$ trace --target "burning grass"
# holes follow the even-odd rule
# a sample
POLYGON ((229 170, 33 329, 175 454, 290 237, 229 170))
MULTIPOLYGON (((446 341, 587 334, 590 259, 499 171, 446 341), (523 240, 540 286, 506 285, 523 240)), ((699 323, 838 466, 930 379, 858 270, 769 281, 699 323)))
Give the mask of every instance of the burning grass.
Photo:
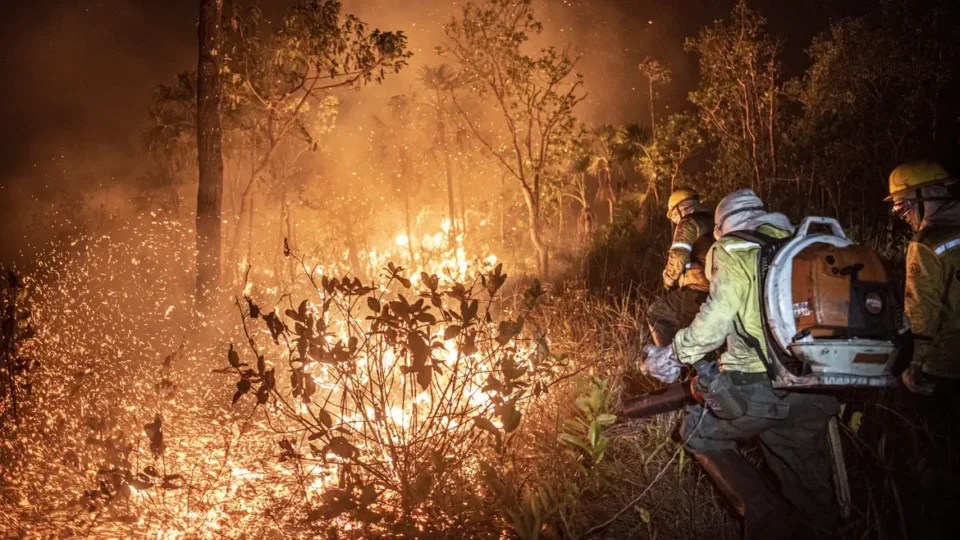
MULTIPOLYGON (((418 251, 414 273, 387 262, 371 281, 342 276, 290 254, 303 279, 280 288, 246 286, 231 310, 199 322, 191 318, 187 296, 192 270, 177 239, 182 233, 173 223, 155 222, 141 230, 133 228, 57 246, 27 281, 32 322, 39 332, 20 352, 40 363, 23 381, 30 386, 19 424, 3 421, 3 529, 27 536, 64 533, 103 537, 372 537, 578 536, 624 498, 635 496, 676 445, 662 441, 662 433, 617 427, 608 435, 625 362, 636 354, 643 332, 634 300, 615 309, 586 297, 579 286, 561 295, 509 280, 493 256, 466 258, 461 239, 418 251), (443 270, 434 274, 420 270, 433 265, 443 270)), ((636 509, 610 529, 659 526, 643 522, 636 509)), ((686 467, 664 477, 690 487, 699 475, 686 467)), ((373 264, 407 246, 396 241, 368 258, 373 264)))

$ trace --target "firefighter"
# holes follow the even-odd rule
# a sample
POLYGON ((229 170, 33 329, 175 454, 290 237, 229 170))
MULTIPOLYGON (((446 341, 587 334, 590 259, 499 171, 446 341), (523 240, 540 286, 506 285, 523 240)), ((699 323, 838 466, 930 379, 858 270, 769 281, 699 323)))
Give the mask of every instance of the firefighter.
POLYGON ((663 284, 668 294, 652 303, 647 313, 652 339, 656 345, 664 346, 670 343, 678 329, 685 327, 691 322, 708 294, 709 286, 705 271, 706 256, 713 241, 713 217, 709 209, 701 203, 698 193, 691 189, 679 188, 670 195, 667 206, 667 216, 675 225, 672 243, 669 250, 666 266, 663 272, 663 284))
POLYGON ((932 537, 955 522, 953 515, 960 500, 957 489, 960 472, 960 451, 955 447, 960 441, 960 309, 960 204, 951 190, 958 179, 951 178, 943 167, 933 162, 913 162, 900 165, 889 176, 889 195, 885 200, 893 203, 892 212, 907 223, 915 233, 907 248, 904 308, 913 336, 913 352, 909 366, 900 375, 907 390, 925 397, 907 401, 924 419, 926 430, 919 433, 918 443, 929 441, 931 446, 914 460, 919 478, 920 496, 909 505, 911 534, 917 537, 932 537))
POLYGON ((719 369, 707 387, 698 386, 707 405, 690 406, 683 427, 684 442, 744 522, 744 539, 789 538, 807 538, 814 534, 830 537, 839 517, 832 489, 827 430, 830 418, 840 410, 834 398, 807 393, 773 390, 766 363, 767 345, 763 338, 758 271, 759 244, 736 237, 736 231, 753 231, 775 240, 790 236, 795 228, 784 214, 767 212, 762 201, 747 188, 728 195, 716 207, 714 236, 718 239, 708 254, 709 296, 691 324, 678 332, 671 346, 647 346, 643 371, 664 382, 675 382, 683 365, 693 365, 726 343, 726 350, 720 356, 719 369), (757 437, 762 444, 765 459, 779 480, 780 489, 792 508, 770 488, 764 476, 738 452, 737 442, 757 437))
POLYGON ((905 221, 915 233, 907 248, 907 265, 904 307, 914 338, 914 351, 909 367, 901 375, 904 385, 914 393, 933 394, 938 384, 945 388, 956 387, 960 376, 960 310, 960 206, 947 187, 955 182, 940 165, 930 162, 913 162, 900 165, 889 176, 889 195, 885 200, 893 203, 892 212, 905 221))

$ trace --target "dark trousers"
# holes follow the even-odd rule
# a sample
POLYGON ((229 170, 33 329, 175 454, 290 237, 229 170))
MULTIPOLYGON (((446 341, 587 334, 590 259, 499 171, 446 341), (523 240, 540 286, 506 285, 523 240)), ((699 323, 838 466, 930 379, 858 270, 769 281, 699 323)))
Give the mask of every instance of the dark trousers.
POLYGON ((694 454, 745 521, 745 537, 762 538, 773 534, 760 532, 776 514, 781 521, 786 518, 772 499, 779 499, 761 474, 737 452, 737 442, 757 438, 761 442, 766 462, 779 480, 780 492, 792 505, 809 528, 826 537, 835 534, 839 516, 833 487, 828 442, 828 422, 840 410, 836 399, 830 396, 774 390, 764 375, 759 375, 761 380, 744 384, 735 380, 735 386, 745 402, 746 413, 734 419, 722 419, 700 405, 690 407, 684 423, 683 436, 689 450, 694 454))
POLYGON ((914 416, 911 433, 903 435, 913 442, 913 453, 900 459, 905 459, 906 490, 905 505, 908 533, 911 538, 946 538, 954 536, 960 502, 960 380, 935 377, 935 391, 932 397, 915 395, 903 390, 899 398, 899 406, 906 414, 914 416))
POLYGON ((667 346, 672 342, 676 333, 681 329, 690 325, 709 294, 689 288, 682 288, 673 291, 653 302, 647 310, 647 318, 654 343, 659 346, 667 346))

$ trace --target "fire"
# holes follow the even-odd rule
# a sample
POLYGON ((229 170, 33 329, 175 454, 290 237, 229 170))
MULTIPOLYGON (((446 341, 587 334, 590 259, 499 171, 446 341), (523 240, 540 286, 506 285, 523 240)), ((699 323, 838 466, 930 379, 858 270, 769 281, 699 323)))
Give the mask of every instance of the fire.
MULTIPOLYGON (((359 251, 356 259, 348 249, 299 266, 249 266, 245 257, 235 267, 241 278, 232 290, 261 303, 261 309, 281 314, 296 307, 296 298, 311 298, 306 308, 326 322, 325 346, 330 349, 364 335, 347 372, 342 365, 314 361, 302 368, 316 390, 310 403, 290 393, 292 353, 285 338, 275 343, 268 329, 255 320, 249 331, 282 387, 280 397, 260 405, 249 395, 230 408, 230 384, 219 374, 211 374, 209 359, 221 359, 224 343, 237 343, 245 363, 255 366, 257 360, 241 347, 247 341, 235 318, 213 320, 199 337, 190 329, 192 307, 180 288, 192 286, 191 254, 182 248, 186 233, 173 223, 154 220, 146 226, 125 232, 135 243, 104 235, 78 242, 58 258, 44 259, 43 296, 33 313, 43 338, 25 352, 41 360, 52 381, 37 387, 56 388, 42 397, 63 415, 44 422, 67 427, 55 432, 57 442, 48 442, 50 434, 38 432, 27 477, 60 484, 65 494, 96 490, 88 475, 70 476, 62 466, 52 477, 45 464, 60 463, 63 449, 85 449, 79 460, 87 470, 119 470, 134 480, 122 505, 139 518, 116 536, 156 534, 158 538, 210 537, 256 524, 273 505, 305 494, 304 505, 322 508, 327 493, 355 480, 357 473, 348 466, 358 458, 396 484, 378 486, 378 499, 369 509, 389 513, 402 506, 397 485, 409 481, 410 460, 430 468, 431 451, 454 457, 466 451, 451 443, 476 432, 472 418, 493 415, 505 396, 489 386, 491 377, 500 377, 502 352, 482 316, 488 299, 474 318, 487 334, 468 350, 458 332, 463 323, 444 313, 461 312, 460 300, 441 293, 460 283, 483 291, 478 276, 492 272, 502 259, 448 220, 391 235, 359 251), (328 295, 320 284, 323 279, 342 278, 344 274, 362 275, 383 306, 404 296, 411 305, 423 299, 437 322, 417 324, 433 347, 428 362, 436 366, 429 387, 423 387, 416 374, 400 372, 412 362, 407 351, 386 343, 372 329, 367 304, 334 295, 329 313, 319 313, 328 295), (344 458, 345 451, 323 439, 308 439, 301 420, 314 424, 321 408, 333 419, 329 429, 348 437, 358 457, 344 458), (162 412, 165 451, 155 455, 143 434, 143 424, 162 412), (102 446, 131 443, 130 459, 89 448, 88 439, 102 446), (410 288, 385 278, 390 262, 402 267, 410 288), (183 341, 185 346, 165 367, 157 360, 183 341), (442 298, 442 311, 427 298, 432 286, 442 298), (291 267, 299 271, 297 280, 291 280, 291 267), (277 449, 283 440, 291 446, 277 449)), ((532 343, 515 341, 510 354, 522 364, 537 353, 532 343)), ((458 465, 468 469, 463 478, 480 472, 472 458, 458 465)), ((293 512, 277 518, 288 524, 298 523, 293 512)), ((491 424, 502 429, 505 423, 495 418, 491 424)), ((291 331, 296 323, 284 316, 291 331)), ((102 504, 102 495, 90 504, 102 504)))

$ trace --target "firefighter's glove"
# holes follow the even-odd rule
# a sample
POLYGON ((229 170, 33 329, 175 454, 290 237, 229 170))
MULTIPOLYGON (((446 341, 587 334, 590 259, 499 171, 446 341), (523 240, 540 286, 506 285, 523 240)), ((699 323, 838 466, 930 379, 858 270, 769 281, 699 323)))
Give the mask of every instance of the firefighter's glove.
POLYGON ((641 372, 665 383, 671 383, 675 381, 679 378, 682 365, 677 357, 672 344, 664 347, 660 347, 655 345, 648 345, 643 349, 645 358, 640 367, 641 372))
POLYGON ((911 364, 909 368, 904 371, 901 375, 901 379, 905 387, 912 392, 922 395, 929 396, 934 393, 935 383, 923 372, 918 364, 911 364))
POLYGON ((668 275, 665 270, 663 274, 663 283, 664 287, 667 291, 671 291, 677 288, 679 284, 679 281, 668 275))

